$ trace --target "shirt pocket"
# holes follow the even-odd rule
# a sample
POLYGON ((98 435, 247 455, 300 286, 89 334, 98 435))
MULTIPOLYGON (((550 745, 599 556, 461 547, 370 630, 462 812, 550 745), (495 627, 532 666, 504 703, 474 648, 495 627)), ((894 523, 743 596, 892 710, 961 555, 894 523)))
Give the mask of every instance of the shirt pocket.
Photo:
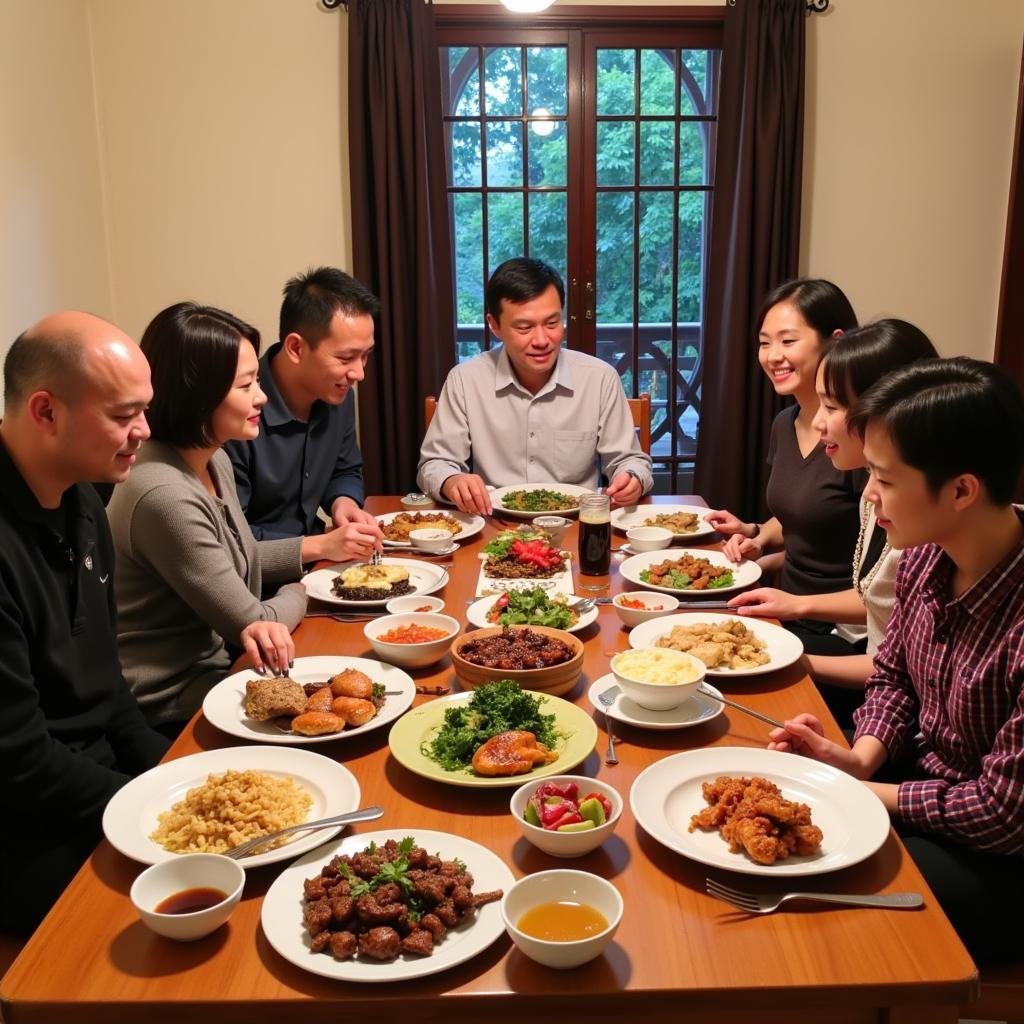
POLYGON ((596 449, 598 436, 596 431, 577 431, 555 430, 553 434, 553 463, 558 471, 558 482, 586 484, 591 483, 595 470, 596 449))

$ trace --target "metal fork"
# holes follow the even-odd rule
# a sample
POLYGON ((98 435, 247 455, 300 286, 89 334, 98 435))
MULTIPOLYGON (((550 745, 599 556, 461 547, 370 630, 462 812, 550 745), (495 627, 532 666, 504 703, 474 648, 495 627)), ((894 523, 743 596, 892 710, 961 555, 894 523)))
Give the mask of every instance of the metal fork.
POLYGON ((381 807, 375 805, 369 807, 310 822, 301 823, 248 841, 224 852, 224 856, 237 860, 243 858, 253 851, 283 836, 333 825, 345 825, 357 822, 374 820, 383 816, 384 812, 381 807))
POLYGON ((863 907, 880 907, 894 909, 912 909, 923 905, 923 898, 919 893, 901 892, 871 896, 867 895, 809 892, 793 892, 782 894, 757 894, 734 889, 711 878, 706 878, 706 889, 709 895, 746 912, 760 914, 773 912, 784 902, 796 899, 863 907))

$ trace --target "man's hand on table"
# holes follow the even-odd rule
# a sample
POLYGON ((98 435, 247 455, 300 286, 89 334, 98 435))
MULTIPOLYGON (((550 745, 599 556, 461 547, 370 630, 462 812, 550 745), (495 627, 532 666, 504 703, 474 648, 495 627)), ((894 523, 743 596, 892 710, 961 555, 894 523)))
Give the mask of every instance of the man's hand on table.
POLYGON ((482 478, 475 474, 456 474, 447 478, 442 485, 441 494, 456 506, 462 512, 487 516, 493 515, 493 508, 488 490, 482 478))
POLYGON ((374 516, 366 512, 351 498, 344 496, 336 499, 332 504, 331 513, 333 523, 336 528, 340 528, 352 523, 360 523, 377 528, 377 522, 374 516))
POLYGON ((628 472, 619 472, 605 489, 605 493, 615 504, 623 506, 636 504, 643 496, 643 489, 641 481, 628 472))

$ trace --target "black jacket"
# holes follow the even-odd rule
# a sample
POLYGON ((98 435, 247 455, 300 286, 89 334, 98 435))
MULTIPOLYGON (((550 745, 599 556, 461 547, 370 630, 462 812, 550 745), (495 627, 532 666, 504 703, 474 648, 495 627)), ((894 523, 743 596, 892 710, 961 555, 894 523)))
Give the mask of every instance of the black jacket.
POLYGON ((6 835, 0 842, 0 863, 20 853, 24 839, 60 830, 96 830, 108 799, 132 776, 154 765, 167 749, 167 740, 149 728, 123 680, 117 652, 116 615, 113 594, 113 549, 103 505, 90 485, 73 486, 64 494, 60 510, 43 510, 0 442, 0 780, 0 809, 6 835))

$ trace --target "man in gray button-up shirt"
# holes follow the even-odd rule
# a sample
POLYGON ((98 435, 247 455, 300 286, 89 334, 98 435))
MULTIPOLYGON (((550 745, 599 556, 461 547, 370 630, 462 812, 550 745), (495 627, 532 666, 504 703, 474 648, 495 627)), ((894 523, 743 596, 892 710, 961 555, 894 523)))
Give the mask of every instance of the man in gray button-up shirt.
POLYGON ((610 480, 606 493, 618 504, 634 504, 653 484, 650 457, 641 451, 621 381, 612 367, 593 356, 562 348, 564 287, 556 270, 538 260, 516 258, 499 265, 487 285, 487 324, 502 345, 453 368, 440 395, 437 410, 423 441, 417 479, 421 490, 466 512, 490 514, 493 508, 486 488, 533 482, 552 482, 597 488, 602 473, 610 480))

